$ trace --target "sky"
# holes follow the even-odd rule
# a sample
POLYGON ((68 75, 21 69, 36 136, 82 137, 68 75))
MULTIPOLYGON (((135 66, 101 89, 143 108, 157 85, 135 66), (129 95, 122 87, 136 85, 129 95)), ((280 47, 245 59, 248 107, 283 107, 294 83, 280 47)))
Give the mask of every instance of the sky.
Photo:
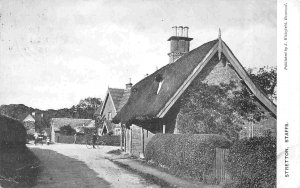
POLYGON ((103 99, 108 87, 119 88, 124 88, 130 77, 133 84, 144 78, 145 74, 151 74, 157 69, 167 64, 170 45, 167 40, 172 34, 171 26, 189 26, 189 37, 195 38, 191 41, 191 50, 218 37, 218 29, 221 28, 222 38, 228 45, 244 67, 276 66, 276 0, 178 0, 45 0, 0 0, 0 104, 21 104, 45 110, 50 109, 68 108, 87 97, 95 97, 103 99))

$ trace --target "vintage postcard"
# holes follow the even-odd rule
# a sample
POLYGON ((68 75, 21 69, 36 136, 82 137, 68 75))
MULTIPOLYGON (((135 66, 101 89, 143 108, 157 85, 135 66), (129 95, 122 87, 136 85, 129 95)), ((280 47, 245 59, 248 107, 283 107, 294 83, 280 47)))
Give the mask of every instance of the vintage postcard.
POLYGON ((294 0, 139 0, 0 0, 0 187, 76 187, 174 187, 233 188, 300 188, 300 13, 300 0, 294 0))

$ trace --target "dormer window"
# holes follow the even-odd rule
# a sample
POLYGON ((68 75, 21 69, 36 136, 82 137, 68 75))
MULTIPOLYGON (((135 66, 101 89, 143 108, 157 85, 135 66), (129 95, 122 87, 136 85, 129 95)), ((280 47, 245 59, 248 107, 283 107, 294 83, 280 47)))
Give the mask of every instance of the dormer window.
POLYGON ((158 91, 157 89, 157 94, 158 94, 161 88, 163 81, 159 82, 158 91))
POLYGON ((160 92, 163 81, 163 78, 161 74, 157 74, 159 75, 156 75, 155 80, 159 83, 158 88, 156 93, 158 94, 160 92))

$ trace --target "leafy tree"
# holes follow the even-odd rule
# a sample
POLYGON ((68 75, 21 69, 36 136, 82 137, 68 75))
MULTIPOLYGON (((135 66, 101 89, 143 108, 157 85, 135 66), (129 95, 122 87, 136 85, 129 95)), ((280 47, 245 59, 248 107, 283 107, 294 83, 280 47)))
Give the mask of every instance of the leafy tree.
POLYGON ((74 135, 76 132, 75 128, 74 130, 70 125, 67 125, 60 127, 60 130, 61 134, 68 135, 74 135))
POLYGON ((80 101, 76 106, 72 106, 72 108, 70 109, 73 113, 73 117, 77 118, 92 119, 94 114, 98 107, 99 108, 101 106, 102 102, 100 98, 96 98, 88 97, 88 98, 81 100, 80 101))
POLYGON ((277 85, 277 68, 275 67, 271 67, 265 66, 261 68, 259 68, 256 72, 255 69, 248 69, 248 73, 251 78, 258 87, 274 102, 277 100, 277 93, 276 89, 277 85))
POLYGON ((102 103, 101 99, 99 98, 89 97, 87 98, 86 98, 82 100, 80 100, 79 105, 78 103, 77 107, 83 109, 90 108, 97 109, 102 103))

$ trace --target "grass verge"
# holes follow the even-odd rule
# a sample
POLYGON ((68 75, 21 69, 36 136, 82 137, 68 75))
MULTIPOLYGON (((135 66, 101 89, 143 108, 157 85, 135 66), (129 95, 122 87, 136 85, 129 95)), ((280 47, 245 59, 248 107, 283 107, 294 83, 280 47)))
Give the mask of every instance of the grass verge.
POLYGON ((39 166, 40 162, 38 158, 25 146, 16 146, 14 147, 1 147, 0 150, 1 155, 0 156, 0 185, 3 187, 20 187, 25 188, 35 186, 37 177, 39 170, 39 166))
POLYGON ((126 170, 135 174, 137 174, 143 178, 148 182, 146 183, 155 184, 161 186, 161 187, 174 188, 174 186, 163 180, 153 175, 147 173, 143 173, 135 169, 134 169, 127 165, 117 161, 111 160, 113 162, 120 167, 126 169, 126 170))

